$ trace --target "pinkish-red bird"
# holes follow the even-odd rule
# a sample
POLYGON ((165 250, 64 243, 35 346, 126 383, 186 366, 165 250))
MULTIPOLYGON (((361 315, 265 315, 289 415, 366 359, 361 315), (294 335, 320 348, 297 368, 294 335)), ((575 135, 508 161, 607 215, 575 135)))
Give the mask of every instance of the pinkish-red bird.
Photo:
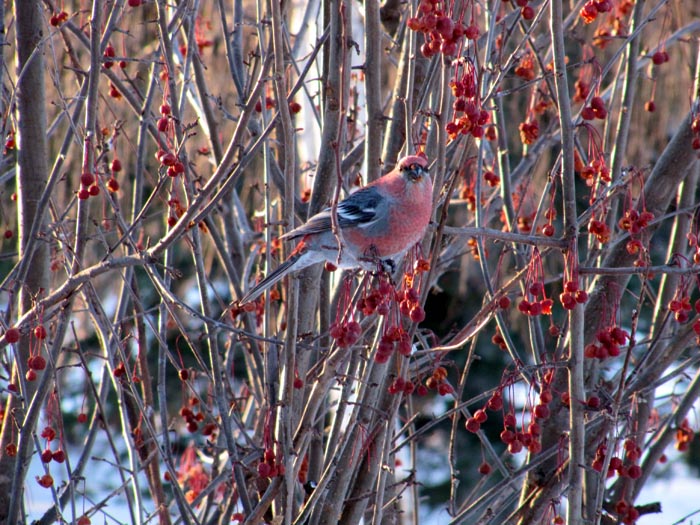
POLYGON ((432 184, 428 171, 428 160, 421 156, 412 155, 402 158, 391 172, 353 193, 337 204, 337 221, 342 247, 339 254, 338 237, 333 234, 330 207, 312 217, 304 224, 284 234, 281 239, 289 240, 300 239, 295 249, 285 261, 247 293, 239 302, 243 303, 253 300, 288 274, 320 262, 328 262, 341 268, 376 270, 379 264, 396 262, 424 236, 432 214, 432 184))

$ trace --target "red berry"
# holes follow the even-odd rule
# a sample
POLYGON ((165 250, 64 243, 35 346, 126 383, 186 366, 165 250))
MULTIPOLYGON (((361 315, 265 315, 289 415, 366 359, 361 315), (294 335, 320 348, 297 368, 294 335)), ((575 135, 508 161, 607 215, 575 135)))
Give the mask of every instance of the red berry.
POLYGON ((475 433, 479 431, 480 429, 480 424, 475 417, 471 417, 466 420, 465 425, 466 430, 470 432, 475 433))
POLYGON ((12 238, 14 234, 12 230, 8 229, 4 232, 4 238, 9 240, 10 239, 12 238))
POLYGON ((442 396, 448 395, 452 393, 453 391, 452 387, 449 384, 445 383, 441 383, 440 385, 439 383, 437 390, 439 395, 442 396))
POLYGON ((517 439, 514 439, 508 446, 508 451, 512 454, 516 454, 522 451, 523 445, 521 441, 517 439))
POLYGON ((32 369, 30 369, 26 372, 25 377, 25 378, 28 382, 32 382, 36 380, 37 376, 36 372, 32 369))
POLYGON ((666 60, 665 61, 664 53, 661 51, 656 51, 652 56, 652 61, 655 65, 659 65, 663 64, 666 60))
POLYGON ((189 377, 189 370, 185 368, 178 370, 178 375, 181 381, 186 381, 189 377))
POLYGON ((58 463, 63 463, 65 460, 65 452, 61 449, 57 449, 57 450, 53 452, 52 459, 58 463))
POLYGON ((533 19, 535 15, 535 11, 534 10, 530 5, 527 5, 521 8, 521 15, 525 20, 529 20, 533 19))
POLYGON ((599 96, 596 96, 591 99, 590 103, 590 107, 594 110, 598 110, 605 109, 605 103, 603 98, 599 96))
POLYGON ((440 47, 440 51, 446 56, 456 56, 458 48, 457 43, 450 40, 444 40, 440 47))
POLYGON ((568 281, 564 283, 564 288, 566 292, 574 293, 575 292, 579 289, 578 282, 574 281, 568 281))
POLYGON ((78 423, 83 424, 87 422, 87 414, 83 412, 80 412, 77 417, 77 421, 78 423))
POLYGON ((163 154, 159 156, 159 160, 162 165, 167 166, 174 166, 174 165, 177 161, 178 160, 175 154, 168 152, 164 152, 163 154))
POLYGON ((442 15, 437 18, 435 29, 440 35, 444 41, 451 39, 454 29, 455 25, 453 20, 448 16, 442 15))
MULTIPOLYGON (((431 47, 428 42, 426 42, 421 45, 421 53, 424 57, 429 58, 430 58, 436 54, 436 51, 433 51, 431 47)), ((257 109, 257 104, 256 107, 257 109)))
POLYGON ((583 120, 594 120, 596 116, 592 107, 587 106, 581 109, 581 116, 583 120))
POLYGON ((53 454, 51 450, 52 449, 46 448, 48 449, 43 450, 40 455, 41 461, 44 463, 49 463, 52 459, 53 454))
POLYGON ((478 467, 478 472, 483 475, 487 475, 491 472, 491 468, 489 464, 485 462, 484 462, 478 467))
POLYGON ((138 7, 141 5, 142 1, 143 0, 128 0, 128 2, 127 2, 130 7, 138 7))
POLYGON ((160 111, 161 115, 166 116, 171 114, 171 108, 169 104, 164 102, 160 107, 160 111))
POLYGON ((36 355, 29 359, 28 366, 33 370, 42 370, 46 368, 46 359, 41 355, 36 355))
POLYGON ((272 472, 272 467, 267 463, 260 463, 258 466, 258 473, 261 477, 265 478, 266 477, 270 477, 270 476, 272 472))
POLYGON ((635 480, 642 476, 642 472, 641 467, 638 465, 632 465, 628 467, 627 472, 627 476, 631 479, 635 480))
POLYGON ((111 193, 115 193, 119 191, 119 182, 113 177, 111 177, 107 182, 107 188, 111 193))
POLYGON ((610 463, 610 468, 614 470, 619 470, 623 467, 623 463, 620 457, 612 457, 610 463))
POLYGON ((52 441, 56 436, 56 432, 52 427, 48 426, 47 426, 42 429, 42 431, 40 435, 41 437, 48 440, 48 441, 52 441))
POLYGON ((99 195, 100 191, 99 187, 95 184, 91 186, 90 186, 88 190, 89 195, 91 196, 95 196, 99 195))
POLYGON ((14 328, 9 328, 5 333, 5 338, 8 343, 14 343, 18 342, 20 337, 20 333, 18 329, 13 327, 14 328))
POLYGON ((81 174, 80 181, 82 186, 87 187, 91 186, 95 181, 95 178, 93 174, 89 172, 85 172, 81 174))
POLYGON ((687 311, 683 310, 682 310, 675 313, 674 316, 677 322, 682 323, 686 323, 689 319, 689 315, 687 311))
POLYGON ((500 438, 502 442, 506 444, 510 444, 515 438, 516 437, 514 432, 510 430, 506 429, 504 429, 500 434, 500 438))
POLYGON ((158 131, 163 132, 163 133, 167 131, 169 123, 169 119, 165 116, 160 118, 157 122, 157 127, 158 131))
POLYGON ((529 287, 529 291, 533 296, 537 296, 543 293, 544 289, 544 286, 542 282, 537 281, 532 283, 529 287))
POLYGON ((471 40, 475 40, 478 38, 479 34, 479 29, 477 25, 473 24, 467 26, 464 31, 464 35, 467 39, 471 40))
POLYGON ((36 478, 38 483, 42 486, 42 487, 47 488, 51 487, 53 484, 53 479, 51 475, 49 474, 44 474, 43 476, 39 477, 36 478))
POLYGON ((417 305, 410 310, 410 317, 413 322, 418 323, 422 322, 426 316, 424 309, 421 306, 417 305))
POLYGON ((38 339, 42 340, 46 338, 47 334, 45 327, 42 325, 37 325, 34 329, 34 336, 38 339))
POLYGON ((538 419, 544 419, 548 418, 550 414, 550 410, 548 406, 544 404, 539 404, 534 407, 533 414, 534 412, 534 417, 538 419))

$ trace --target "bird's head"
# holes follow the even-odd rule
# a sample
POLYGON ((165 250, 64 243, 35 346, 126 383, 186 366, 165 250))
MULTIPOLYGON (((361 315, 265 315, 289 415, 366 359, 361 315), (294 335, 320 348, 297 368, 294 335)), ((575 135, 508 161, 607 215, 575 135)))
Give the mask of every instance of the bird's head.
POLYGON ((423 178, 428 176, 428 162, 425 157, 416 155, 409 155, 399 160, 398 167, 400 172, 411 182, 420 182, 423 178))

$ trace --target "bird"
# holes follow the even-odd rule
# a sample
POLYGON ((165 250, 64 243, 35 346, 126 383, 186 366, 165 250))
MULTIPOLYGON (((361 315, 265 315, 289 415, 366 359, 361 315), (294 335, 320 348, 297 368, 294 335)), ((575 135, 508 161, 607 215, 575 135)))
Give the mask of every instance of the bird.
POLYGON ((432 215, 432 198, 433 188, 426 157, 418 155, 410 155, 401 158, 393 170, 343 199, 336 205, 338 236, 332 230, 332 207, 327 208, 308 219, 306 223, 282 235, 281 240, 298 240, 296 246, 286 260, 245 294, 238 302, 244 304, 254 300, 288 274, 318 263, 327 262, 339 268, 373 270, 388 266, 393 269, 395 263, 424 236, 432 215))

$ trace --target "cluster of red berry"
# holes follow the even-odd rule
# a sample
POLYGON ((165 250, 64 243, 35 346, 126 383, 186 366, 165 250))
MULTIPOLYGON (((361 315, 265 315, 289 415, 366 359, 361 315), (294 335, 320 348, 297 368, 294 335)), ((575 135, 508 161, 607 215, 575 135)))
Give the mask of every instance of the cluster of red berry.
MULTIPOLYGON (((668 309, 673 314, 675 320, 680 323, 684 323, 688 321, 690 317, 690 314, 693 309, 691 302, 686 290, 679 286, 674 297, 669 302, 668 309)), ((700 300, 695 302, 695 309, 697 313, 700 313, 700 300)))
POLYGON ((187 430, 191 433, 197 432, 199 428, 199 425, 205 418, 204 414, 200 411, 195 412, 194 410, 199 404, 199 400, 195 397, 191 397, 188 402, 188 406, 182 406, 180 410, 180 415, 186 421, 187 430))
POLYGON ((402 327, 396 326, 392 326, 385 330, 380 338, 374 358, 377 363, 386 363, 395 351, 404 356, 409 356, 412 349, 411 342, 407 333, 402 327))
POLYGON ((336 322, 331 325, 330 330, 330 336, 335 340, 337 345, 341 348, 348 348, 357 342, 362 332, 360 324, 357 321, 351 320, 350 321, 336 322))
POLYGON ((421 0, 418 6, 417 15, 408 19, 407 25, 410 29, 425 34, 425 41, 421 47, 421 53, 428 58, 440 53, 448 57, 456 56, 463 38, 474 40, 479 36, 479 28, 473 23, 466 27, 461 21, 456 21, 440 6, 441 0, 421 0))
MULTIPOLYGON (((503 415, 503 429, 500 435, 500 439, 508 448, 509 453, 516 454, 525 449, 534 454, 540 452, 542 448, 541 439, 541 422, 550 417, 551 413, 549 406, 553 399, 550 386, 553 376, 549 371, 544 377, 537 403, 531 406, 530 411, 531 416, 527 426, 519 430, 515 414, 511 409, 503 415)), ((483 408, 476 410, 472 416, 465 421, 465 428, 470 432, 477 433, 481 426, 488 418, 487 410, 494 411, 502 411, 504 406, 502 388, 495 390, 483 408)), ((486 474, 490 473, 490 468, 482 464, 479 468, 479 473, 486 474)))
POLYGON ((49 20, 50 25, 54 27, 59 27, 68 20, 69 16, 67 12, 63 10, 59 11, 61 12, 53 13, 49 20))
POLYGON ((583 120, 588 120, 588 121, 596 119, 604 120, 608 114, 603 98, 599 96, 595 96, 591 98, 589 105, 585 106, 581 109, 581 116, 583 120))
POLYGON ((690 444, 693 441, 695 434, 694 430, 690 426, 687 418, 684 418, 681 424, 676 430, 675 439, 676 437, 675 448, 680 452, 685 452, 689 450, 690 444))
POLYGON ((616 357, 620 355, 622 346, 626 344, 630 337, 628 332, 618 326, 611 326, 598 331, 596 335, 597 343, 591 343, 586 346, 584 350, 584 354, 586 358, 593 358, 602 360, 611 357, 616 357))
POLYGON ((519 130, 521 142, 525 145, 531 145, 538 139, 539 135, 539 124, 537 120, 533 118, 523 121, 519 126, 519 130))
MULTIPOLYGON (((156 158, 161 165, 166 168, 167 175, 171 177, 175 177, 185 172, 185 165, 178 157, 176 153, 160 148, 156 153, 156 158)), ((173 133, 173 128, 171 112, 171 107, 167 102, 163 102, 160 107, 160 112, 161 116, 157 122, 157 127, 159 132, 166 134, 168 139, 173 133)))
POLYGON ((455 99, 453 103, 453 115, 451 121, 446 124, 446 131, 450 139, 454 140, 459 134, 470 135, 476 138, 482 138, 486 132, 484 128, 490 121, 490 114, 481 107, 478 90, 478 79, 476 70, 471 60, 464 58, 457 61, 457 69, 449 84, 455 99))
POLYGON ((576 306, 576 304, 584 304, 588 299, 588 293, 583 289, 579 289, 579 284, 577 279, 566 280, 564 284, 564 290, 559 297, 563 307, 568 310, 573 310, 576 306))
POLYGON ((528 425, 527 430, 517 430, 517 423, 514 413, 510 412, 504 415, 504 429, 500 434, 500 438, 503 443, 507 445, 507 449, 510 454, 519 454, 524 448, 533 454, 540 452, 542 447, 540 439, 541 435, 541 426, 534 418, 528 425))
POLYGON ((513 0, 516 6, 520 7, 520 14, 524 20, 532 20, 535 15, 535 11, 533 7, 529 5, 528 0, 513 0))
MULTIPOLYGON (((641 448, 636 444, 634 440, 628 438, 623 443, 624 459, 618 456, 613 456, 610 460, 606 474, 606 478, 610 478, 616 475, 621 478, 625 478, 633 480, 639 479, 642 475, 642 470, 638 463, 641 456, 641 448)), ((635 523, 639 517, 639 511, 633 506, 628 503, 623 497, 615 505, 615 513, 618 515, 621 522, 626 525, 631 525, 635 523)), ((602 472, 608 448, 606 443, 601 443, 597 449, 592 464, 592 469, 598 472, 602 472)))
MULTIPOLYGON (((399 376, 393 380, 387 389, 389 393, 394 394, 398 394, 411 395, 416 389, 416 385, 410 380, 405 379, 399 376)), ((427 387, 420 385, 419 386, 423 386, 424 392, 427 393, 427 387)))
POLYGON ((527 286, 526 296, 518 305, 518 310, 522 313, 532 316, 543 315, 551 315, 552 312, 553 300, 547 297, 543 281, 538 280, 527 286))
POLYGON ((597 18, 598 14, 612 11, 613 5, 611 0, 588 0, 580 10, 580 15, 586 24, 590 24, 597 18))
MULTIPOLYGON (((447 370, 442 366, 437 366, 434 370, 431 376, 426 379, 425 384, 426 389, 437 390, 438 394, 442 396, 452 394, 454 391, 451 385, 447 381, 447 370)), ((421 395, 425 394, 420 385, 417 389, 417 393, 421 395)))
POLYGON ((286 470, 284 464, 278 461, 277 460, 274 450, 270 447, 265 450, 263 456, 263 461, 258 464, 258 474, 264 478, 271 478, 279 476, 284 476, 286 470))
POLYGON ((602 156, 592 157, 586 165, 582 163, 576 170, 585 181, 587 186, 592 187, 597 183, 602 184, 608 184, 612 181, 610 169, 602 156))

